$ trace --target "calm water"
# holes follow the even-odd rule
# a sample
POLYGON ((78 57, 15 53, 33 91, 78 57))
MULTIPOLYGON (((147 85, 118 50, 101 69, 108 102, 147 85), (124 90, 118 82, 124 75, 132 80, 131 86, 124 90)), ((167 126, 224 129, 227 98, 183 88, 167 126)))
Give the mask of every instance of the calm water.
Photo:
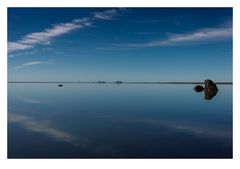
POLYGON ((8 158, 47 158, 51 157, 62 158, 220 158, 232 158, 232 85, 218 85, 219 91, 215 97, 210 100, 204 100, 204 93, 195 93, 193 90, 194 85, 139 85, 123 84, 119 85, 113 84, 66 84, 62 87, 58 87, 57 84, 9 84, 8 89, 8 158))

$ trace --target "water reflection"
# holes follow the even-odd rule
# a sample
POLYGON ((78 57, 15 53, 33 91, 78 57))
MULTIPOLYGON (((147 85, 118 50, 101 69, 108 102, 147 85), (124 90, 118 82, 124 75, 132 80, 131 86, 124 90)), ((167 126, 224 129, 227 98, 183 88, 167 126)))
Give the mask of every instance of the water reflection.
POLYGON ((204 96, 205 100, 210 100, 217 95, 218 90, 204 89, 205 98, 204 96))
POLYGON ((46 102, 36 99, 28 98, 20 96, 16 96, 16 98, 24 102, 34 104, 45 104, 46 102))
POLYGON ((59 141, 70 143, 76 146, 86 146, 86 144, 90 141, 86 138, 80 138, 72 135, 66 132, 56 128, 52 126, 51 125, 50 121, 49 121, 46 120, 42 121, 38 119, 36 120, 30 117, 23 115, 16 114, 12 113, 9 113, 8 118, 9 123, 13 123, 17 124, 30 131, 35 133, 44 134, 59 141))
MULTIPOLYGON (((190 89, 193 85, 121 85, 75 84, 64 84, 64 88, 60 89, 54 84, 35 84, 9 85, 8 125, 8 154, 9 158, 24 157, 29 158, 33 157, 44 158, 56 157, 73 158, 138 158, 174 158, 213 157, 211 158, 223 157, 230 158, 232 154, 232 91, 231 86, 219 86, 221 91, 217 98, 208 103, 201 101, 190 89), (45 147, 43 150, 38 147, 45 147), (53 104, 45 104, 49 102, 53 104)), ((206 95, 210 91, 206 91, 206 95)))
MULTIPOLYGON (((218 91, 219 90, 211 90, 205 89, 203 90, 204 92, 204 96, 205 94, 204 99, 206 100, 210 100, 216 96, 218 91)), ((199 90, 197 89, 196 91, 196 88, 194 88, 195 92, 199 93, 202 92, 199 88, 199 90)))

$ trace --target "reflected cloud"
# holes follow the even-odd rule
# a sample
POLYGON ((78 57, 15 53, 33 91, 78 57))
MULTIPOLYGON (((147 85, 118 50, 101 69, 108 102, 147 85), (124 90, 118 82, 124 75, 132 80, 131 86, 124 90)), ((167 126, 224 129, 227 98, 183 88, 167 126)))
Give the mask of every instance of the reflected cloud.
POLYGON ((46 135, 57 140, 64 142, 70 143, 76 146, 80 146, 85 147, 89 142, 89 140, 87 138, 83 137, 77 137, 70 134, 69 133, 53 127, 50 125, 49 121, 44 121, 36 120, 30 117, 24 115, 20 115, 12 113, 9 113, 8 118, 9 123, 15 123, 22 126, 23 127, 27 130, 31 131, 32 132, 41 133, 46 135))
POLYGON ((47 103, 36 99, 32 99, 20 96, 18 96, 14 97, 22 101, 27 103, 38 104, 44 104, 47 103))
POLYGON ((135 120, 127 120, 128 122, 132 122, 143 123, 151 125, 155 125, 168 128, 174 132, 183 132, 188 133, 199 136, 200 137, 208 137, 227 138, 231 138, 232 136, 230 131, 226 130, 225 131, 212 128, 208 128, 204 126, 199 126, 189 123, 181 121, 170 121, 149 119, 147 120, 137 119, 135 120))
POLYGON ((51 105, 55 105, 53 103, 49 103, 49 102, 36 99, 26 97, 20 96, 19 95, 14 97, 22 101, 23 102, 33 104, 40 104, 51 105))

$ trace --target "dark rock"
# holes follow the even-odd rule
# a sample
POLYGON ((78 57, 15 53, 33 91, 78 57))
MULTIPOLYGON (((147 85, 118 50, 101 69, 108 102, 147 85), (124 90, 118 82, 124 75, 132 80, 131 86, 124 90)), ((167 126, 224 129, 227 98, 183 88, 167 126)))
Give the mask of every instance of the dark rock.
POLYGON ((217 93, 218 91, 217 85, 211 80, 207 79, 206 81, 205 79, 205 87, 204 89, 205 99, 208 100, 212 99, 217 93))
POLYGON ((195 91, 198 92, 202 92, 204 89, 204 87, 200 85, 196 85, 194 88, 195 91))
POLYGON ((215 90, 218 91, 217 85, 211 80, 207 79, 206 81, 205 79, 205 89, 215 90))
POLYGON ((64 85, 60 84, 57 86, 61 87, 64 85))

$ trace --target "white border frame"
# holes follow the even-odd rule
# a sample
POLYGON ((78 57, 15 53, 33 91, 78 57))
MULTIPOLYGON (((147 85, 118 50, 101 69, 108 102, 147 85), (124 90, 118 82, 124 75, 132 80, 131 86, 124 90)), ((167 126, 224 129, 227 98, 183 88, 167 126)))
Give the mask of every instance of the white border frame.
POLYGON ((240 90, 240 66, 236 65, 240 62, 240 52, 239 48, 240 42, 239 35, 240 37, 240 0, 163 0, 140 0, 86 0, 68 0, 64 1, 58 0, 42 0, 38 1, 34 0, 0 0, 0 69, 0 136, 0 168, 22 168, 26 169, 34 168, 38 169, 47 168, 83 168, 81 167, 88 168, 120 169, 127 168, 160 168, 158 167, 169 168, 199 169, 206 168, 230 168, 232 169, 237 168, 240 158, 240 131, 239 133, 240 125, 240 119, 239 108, 240 102, 239 98, 240 90), (233 55, 233 100, 233 120, 234 144, 233 159, 153 159, 135 159, 131 160, 125 159, 96 159, 92 160, 88 159, 41 159, 42 160, 36 159, 7 159, 7 7, 233 7, 233 55))

